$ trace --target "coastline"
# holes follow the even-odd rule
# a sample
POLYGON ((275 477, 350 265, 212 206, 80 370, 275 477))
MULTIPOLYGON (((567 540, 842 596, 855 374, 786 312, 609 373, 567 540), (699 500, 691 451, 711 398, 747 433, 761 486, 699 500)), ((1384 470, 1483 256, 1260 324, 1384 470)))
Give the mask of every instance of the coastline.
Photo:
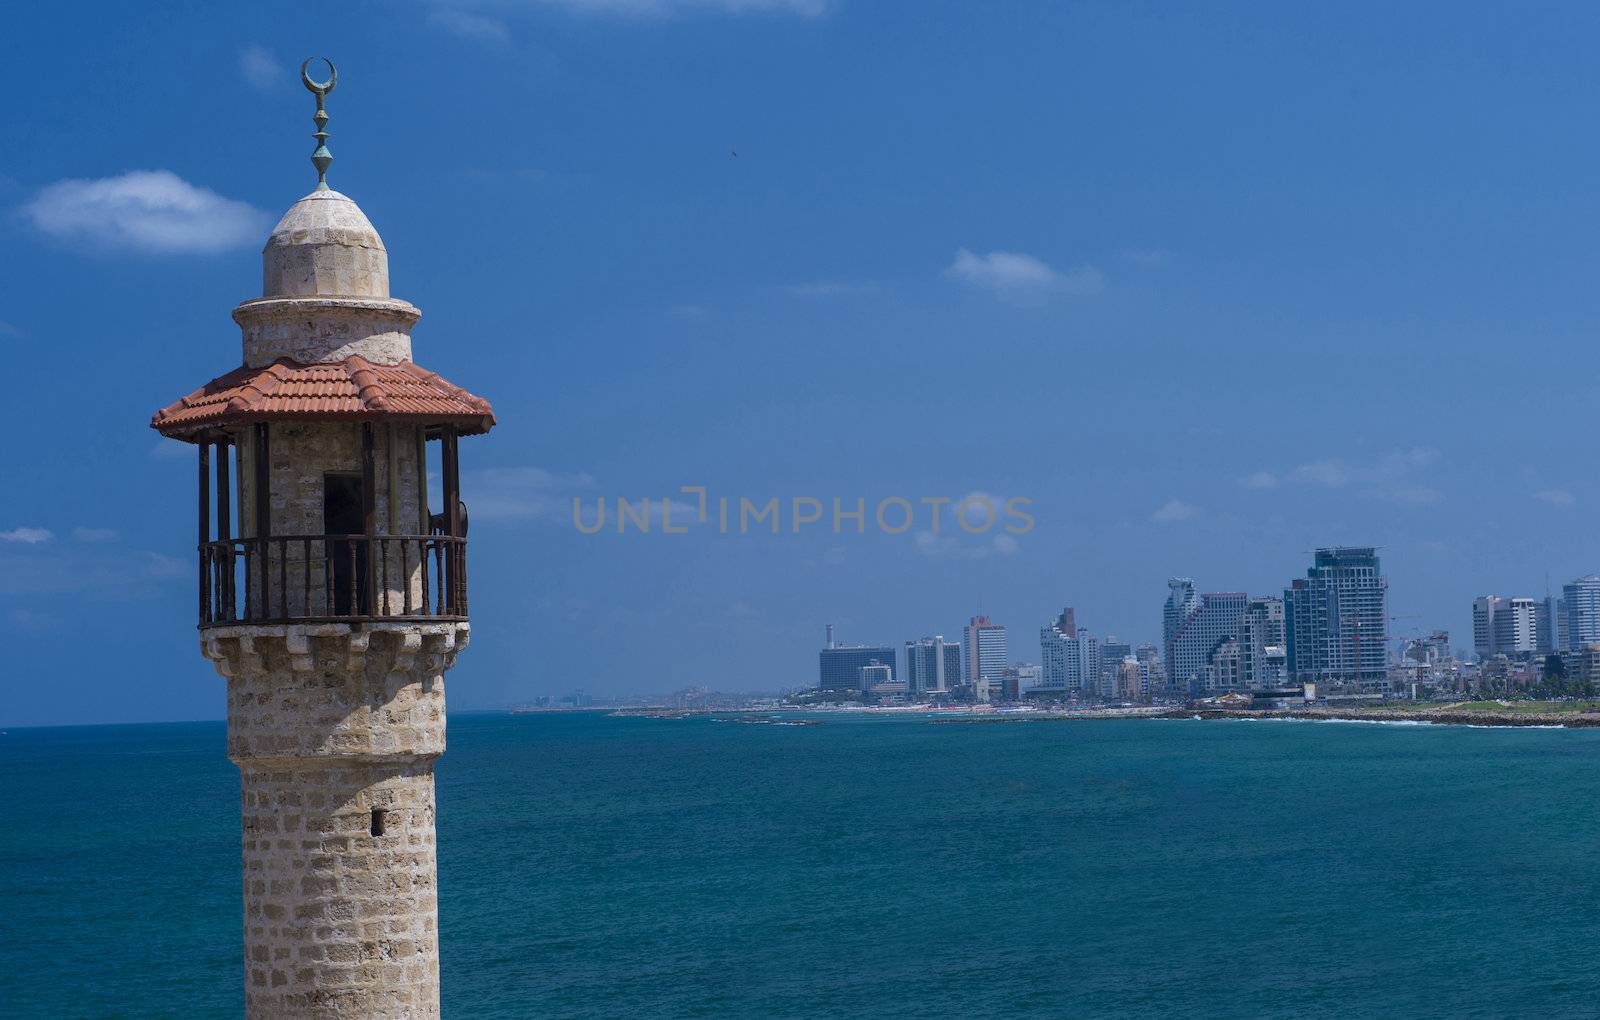
POLYGON ((994 716, 934 720, 945 723, 1044 722, 1099 718, 1193 720, 1288 720, 1334 722, 1414 723, 1418 724, 1517 728, 1534 727, 1591 728, 1600 727, 1600 712, 1524 711, 1509 708, 1501 710, 1441 706, 1437 708, 1292 708, 1278 709, 1186 708, 1082 710, 1064 713, 1044 712, 1027 715, 994 716))
POLYGON ((924 706, 856 707, 845 709, 794 708, 733 709, 616 709, 607 713, 614 716, 672 719, 712 716, 730 717, 816 715, 926 715, 930 723, 943 725, 1052 722, 1119 719, 1203 720, 1289 720, 1319 722, 1403 723, 1503 728, 1600 728, 1600 710, 1518 708, 1509 703, 1492 709, 1472 702, 1433 706, 1309 707, 1258 709, 1216 707, 1142 706, 1012 709, 930 709, 924 706))

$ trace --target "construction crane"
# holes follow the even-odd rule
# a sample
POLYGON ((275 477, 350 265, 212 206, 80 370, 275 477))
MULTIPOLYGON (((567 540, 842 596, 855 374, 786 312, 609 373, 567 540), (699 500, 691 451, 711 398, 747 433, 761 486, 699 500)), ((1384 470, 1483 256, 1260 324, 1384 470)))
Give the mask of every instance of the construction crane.
MULTIPOLYGON (((1347 682, 1353 682, 1353 689, 1358 693, 1362 690, 1363 664, 1361 657, 1361 631, 1363 624, 1358 614, 1352 622, 1353 666, 1353 677, 1347 678, 1347 682)), ((1402 614, 1381 617, 1386 632, 1388 622, 1406 619, 1421 619, 1420 614, 1402 614)))

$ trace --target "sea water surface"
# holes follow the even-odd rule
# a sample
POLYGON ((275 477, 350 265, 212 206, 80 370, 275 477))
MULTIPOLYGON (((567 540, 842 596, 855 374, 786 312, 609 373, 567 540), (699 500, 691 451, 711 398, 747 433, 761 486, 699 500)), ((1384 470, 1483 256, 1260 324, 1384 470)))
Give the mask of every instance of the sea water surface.
MULTIPOLYGON (((438 774, 443 1006, 446 1017, 1448 1016, 1595 1015, 1600 1002, 1600 731, 1216 721, 936 724, 919 717, 830 717, 806 727, 571 714, 454 716, 438 774)), ((11 730, 0 737, 4 814, 0 855, 0 1015, 11 1017, 203 1017, 239 1015, 242 1006, 237 773, 225 757, 223 725, 200 724, 11 730)))

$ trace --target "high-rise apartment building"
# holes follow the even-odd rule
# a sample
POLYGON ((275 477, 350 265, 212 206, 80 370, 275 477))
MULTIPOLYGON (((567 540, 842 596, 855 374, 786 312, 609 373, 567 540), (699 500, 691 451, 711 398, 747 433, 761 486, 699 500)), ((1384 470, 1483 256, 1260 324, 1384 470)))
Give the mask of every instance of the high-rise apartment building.
POLYGON ((871 665, 888 666, 890 681, 897 675, 895 671, 896 652, 893 646, 856 646, 835 644, 821 650, 819 657, 819 689, 825 691, 853 691, 862 689, 862 668, 871 665))
POLYGON ((1498 596, 1486 595, 1474 598, 1472 610, 1474 645, 1474 650, 1480 659, 1486 659, 1494 655, 1495 621, 1496 611, 1503 600, 1498 596))
POLYGON ((1286 656, 1284 618, 1284 604, 1281 599, 1269 596, 1249 599, 1241 619, 1239 638, 1241 661, 1241 684, 1246 688, 1263 689, 1279 686, 1283 681, 1283 668, 1286 656))
POLYGON ((1525 597, 1500 599, 1493 616, 1493 654, 1503 654, 1514 657, 1531 655, 1537 647, 1537 604, 1534 599, 1525 597))
POLYGON ((1163 660, 1170 665, 1174 659, 1174 641, 1188 619, 1199 610, 1200 601, 1195 589, 1195 582, 1189 578, 1173 578, 1168 581, 1169 595, 1163 608, 1163 660))
POLYGON ((1226 638, 1211 653, 1205 680, 1207 690, 1222 691, 1235 690, 1244 686, 1241 648, 1237 638, 1226 638))
POLYGON ((1591 643, 1600 641, 1600 576, 1588 575, 1564 585, 1562 598, 1563 608, 1561 617, 1565 624, 1565 647, 1571 650, 1581 650, 1591 643))
POLYGON ((1096 640, 1083 628, 1070 633, 1064 629, 1075 621, 1071 611, 1067 610, 1055 621, 1041 629, 1041 649, 1040 678, 1036 693, 1045 697, 1096 697, 1102 694, 1103 663, 1096 640))
POLYGON ((1335 547, 1318 549, 1305 578, 1295 579, 1284 594, 1287 667, 1292 683, 1314 682, 1325 688, 1380 690, 1387 686, 1387 616, 1386 585, 1374 547, 1335 547))
POLYGON ((1499 654, 1510 656, 1527 656, 1542 647, 1550 648, 1553 641, 1550 599, 1537 602, 1531 598, 1485 595, 1474 598, 1472 611, 1473 619, 1474 649, 1479 659, 1487 659, 1499 654))
POLYGON ((987 701, 1002 688, 1004 673, 1008 665, 1007 637, 1005 626, 993 623, 987 616, 974 616, 964 629, 963 642, 965 649, 965 680, 972 686, 974 695, 979 701, 987 701))
POLYGON ((1169 684, 1184 693, 1195 694, 1215 685, 1213 657, 1225 641, 1237 638, 1248 597, 1243 592, 1196 593, 1191 578, 1169 579, 1169 595, 1163 609, 1163 629, 1166 648, 1165 661, 1169 684))
POLYGON ((905 643, 905 676, 909 694, 914 697, 949 695, 961 684, 961 646, 955 643, 946 643, 941 634, 905 643))
POLYGON ((1538 601, 1535 608, 1535 652, 1541 655, 1548 655, 1558 650, 1561 646, 1558 640, 1558 622, 1561 601, 1547 594, 1544 598, 1538 601))

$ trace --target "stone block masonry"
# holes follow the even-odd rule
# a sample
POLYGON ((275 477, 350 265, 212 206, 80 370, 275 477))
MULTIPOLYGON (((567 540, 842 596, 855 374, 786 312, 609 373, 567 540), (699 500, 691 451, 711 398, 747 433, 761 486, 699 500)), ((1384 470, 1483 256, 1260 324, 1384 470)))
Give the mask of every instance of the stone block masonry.
POLYGON ((246 1014, 253 1020, 384 1018, 412 1020, 440 1015, 433 766, 446 745, 443 676, 470 635, 466 623, 384 623, 220 628, 208 631, 202 647, 228 681, 228 753, 241 769, 246 1014))

